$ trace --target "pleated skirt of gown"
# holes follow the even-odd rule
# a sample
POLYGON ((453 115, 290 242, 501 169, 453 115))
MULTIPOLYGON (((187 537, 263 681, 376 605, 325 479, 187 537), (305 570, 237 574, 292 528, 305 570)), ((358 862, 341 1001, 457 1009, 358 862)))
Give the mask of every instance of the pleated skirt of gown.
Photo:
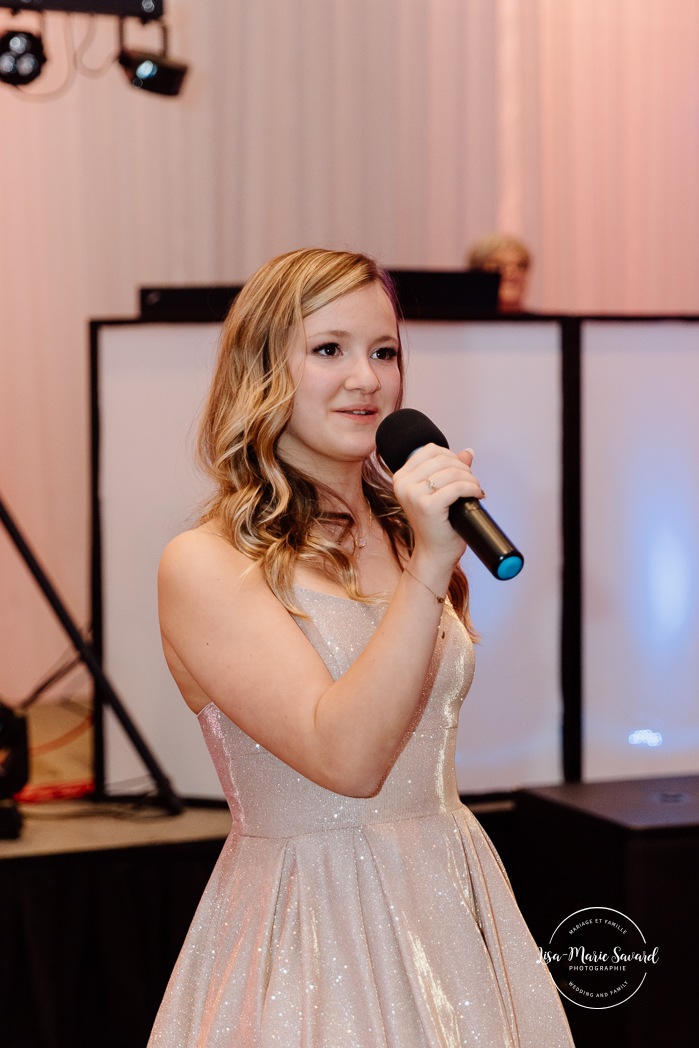
MULTIPOLYGON (((558 994, 520 912, 496 852, 472 813, 459 802, 454 767, 458 711, 473 674, 473 649, 456 617, 447 610, 426 684, 421 712, 380 792, 373 798, 348 798, 323 789, 284 765, 242 732, 212 704, 198 716, 235 822, 197 911, 156 1020, 148 1048, 552 1048, 569 1048, 573 1044, 558 994)), ((336 677, 345 670, 375 628, 383 609, 309 591, 297 591, 310 617, 298 622, 336 677)))

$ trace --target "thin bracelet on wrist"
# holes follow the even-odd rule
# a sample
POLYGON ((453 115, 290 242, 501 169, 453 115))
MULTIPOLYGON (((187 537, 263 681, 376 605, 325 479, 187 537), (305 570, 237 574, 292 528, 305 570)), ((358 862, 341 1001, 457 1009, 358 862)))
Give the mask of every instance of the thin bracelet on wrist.
POLYGON ((420 584, 432 594, 438 604, 442 605, 446 602, 446 597, 439 596, 426 584, 420 579, 406 566, 403 570, 409 574, 412 578, 420 584))

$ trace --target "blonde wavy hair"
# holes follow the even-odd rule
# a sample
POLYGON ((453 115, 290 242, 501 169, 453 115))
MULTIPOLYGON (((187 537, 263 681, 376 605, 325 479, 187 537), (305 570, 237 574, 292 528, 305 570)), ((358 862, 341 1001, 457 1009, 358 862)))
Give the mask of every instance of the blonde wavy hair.
MULTIPOLYGON (((272 591, 291 613, 301 615, 293 600, 293 574, 296 561, 316 568, 341 585, 351 598, 369 603, 374 599, 361 592, 353 556, 342 544, 355 524, 350 508, 337 495, 277 455, 277 443, 291 417, 295 388, 288 361, 288 349, 306 317, 346 294, 377 282, 384 288, 400 320, 397 298, 390 276, 370 257, 360 254, 313 248, 287 253, 269 261, 246 283, 232 304, 222 330, 213 378, 200 424, 198 450, 200 462, 214 485, 214 491, 204 508, 198 523, 214 521, 231 544, 259 565, 272 591)), ((413 548, 413 535, 386 475, 373 455, 363 463, 362 486, 374 517, 386 533, 397 562, 401 564, 413 548)), ((452 606, 470 630, 467 580, 458 567, 448 587, 452 606)), ((399 407, 403 388, 403 355, 399 347, 398 362, 401 378, 399 407)))

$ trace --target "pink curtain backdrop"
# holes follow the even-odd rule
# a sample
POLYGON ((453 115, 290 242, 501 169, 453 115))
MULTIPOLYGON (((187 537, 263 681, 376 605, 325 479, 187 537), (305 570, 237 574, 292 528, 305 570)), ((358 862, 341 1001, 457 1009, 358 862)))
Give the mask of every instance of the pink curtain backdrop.
MULTIPOLYGON (((91 19, 50 13, 45 20, 49 65, 24 94, 0 83, 2 242, 0 256, 0 491, 81 626, 89 616, 88 319, 134 315, 141 285, 240 282, 274 253, 310 243, 367 250, 394 267, 459 268, 474 237, 496 228, 508 229, 528 241, 535 259, 530 305, 545 311, 693 314, 699 301, 699 7, 695 0, 339 0, 166 0, 172 54, 190 63, 189 79, 177 100, 134 91, 110 59, 116 49, 116 20, 101 17, 79 62, 106 75, 77 75, 68 91, 60 91, 70 72, 69 48, 84 41, 91 19)), ((8 701, 22 697, 67 648, 67 641, 3 531, 0 535, 0 695, 8 701)), ((133 23, 127 34, 132 47, 158 43, 156 30, 133 23)), ((1 10, 0 28, 37 25, 36 16, 1 10)))

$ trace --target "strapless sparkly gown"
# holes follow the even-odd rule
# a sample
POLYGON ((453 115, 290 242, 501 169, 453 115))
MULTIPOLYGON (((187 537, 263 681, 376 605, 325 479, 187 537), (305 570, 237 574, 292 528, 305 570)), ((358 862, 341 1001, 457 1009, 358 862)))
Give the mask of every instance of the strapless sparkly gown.
MULTIPOLYGON (((197 911, 156 1020, 148 1048, 559 1048, 573 1045, 558 994, 520 914, 498 858, 472 813, 459 802, 454 765, 458 710, 473 677, 474 650, 457 616, 445 609, 423 697, 423 709, 379 794, 369 799, 339 796, 304 778, 252 741, 211 703, 199 715, 200 723, 233 815, 233 827, 197 911)), ((298 588, 295 597, 311 618, 297 622, 336 678, 346 670, 370 638, 385 609, 298 588)))

